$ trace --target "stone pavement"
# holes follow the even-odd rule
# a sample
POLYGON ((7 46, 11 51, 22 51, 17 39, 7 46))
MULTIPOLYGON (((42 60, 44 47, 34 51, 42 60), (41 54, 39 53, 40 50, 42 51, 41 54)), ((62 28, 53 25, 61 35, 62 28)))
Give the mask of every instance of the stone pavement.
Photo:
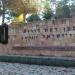
POLYGON ((0 62, 0 75, 75 75, 75 67, 73 68, 57 67, 48 66, 34 65, 20 64, 16 63, 10 63, 0 62))

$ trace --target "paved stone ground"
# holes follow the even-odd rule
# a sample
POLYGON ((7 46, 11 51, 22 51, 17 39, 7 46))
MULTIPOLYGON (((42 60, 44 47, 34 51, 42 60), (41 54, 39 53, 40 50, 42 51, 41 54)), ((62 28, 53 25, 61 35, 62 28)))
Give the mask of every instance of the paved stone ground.
POLYGON ((10 63, 0 62, 0 75, 75 75, 75 68, 71 68, 57 67, 46 66, 34 65, 30 65, 24 64, 12 63, 14 64, 10 63))

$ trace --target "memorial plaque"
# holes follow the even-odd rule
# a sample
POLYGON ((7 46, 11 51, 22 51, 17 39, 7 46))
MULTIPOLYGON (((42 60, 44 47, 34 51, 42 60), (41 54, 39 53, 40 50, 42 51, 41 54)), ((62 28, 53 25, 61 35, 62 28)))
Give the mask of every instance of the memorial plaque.
POLYGON ((8 25, 6 24, 4 24, 0 26, 0 43, 5 44, 9 43, 8 42, 8 25))

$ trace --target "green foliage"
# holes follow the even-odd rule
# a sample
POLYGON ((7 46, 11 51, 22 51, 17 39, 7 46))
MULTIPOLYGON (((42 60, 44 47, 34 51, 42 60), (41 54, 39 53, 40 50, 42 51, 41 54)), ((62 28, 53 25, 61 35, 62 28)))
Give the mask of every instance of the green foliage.
POLYGON ((28 22, 39 21, 41 20, 39 16, 37 15, 39 14, 33 14, 26 19, 28 22))
POLYGON ((71 16, 75 15, 75 5, 71 5, 70 8, 71 16))
POLYGON ((0 17, 3 13, 3 10, 0 9, 0 17))
POLYGON ((48 20, 52 18, 53 16, 53 15, 52 11, 46 11, 48 12, 44 12, 44 17, 43 15, 44 20, 48 20))
POLYGON ((3 10, 2 4, 0 4, 0 14, 1 16, 4 11, 3 10))
POLYGON ((62 7, 57 7, 56 12, 56 18, 63 18, 63 12, 62 7))
POLYGON ((61 0, 58 2, 58 6, 63 6, 67 5, 70 1, 71 0, 61 0))
POLYGON ((68 6, 69 0, 63 0, 59 1, 59 2, 56 8, 56 18, 70 18, 71 17, 70 14, 70 8, 69 4, 68 6))
POLYGON ((66 5, 64 6, 63 7, 63 14, 64 18, 70 18, 70 10, 68 6, 66 5))
POLYGON ((45 0, 44 7, 43 19, 46 20, 48 20, 52 18, 53 17, 53 13, 50 6, 51 2, 51 0, 45 0))
POLYGON ((11 17, 18 17, 21 13, 11 11, 10 14, 11 17))
POLYGON ((44 7, 44 11, 46 12, 50 10, 50 5, 49 0, 45 0, 44 7))
POLYGON ((66 5, 64 6, 60 7, 62 6, 58 7, 57 6, 56 13, 56 17, 59 18, 70 18, 70 10, 68 6, 66 5))

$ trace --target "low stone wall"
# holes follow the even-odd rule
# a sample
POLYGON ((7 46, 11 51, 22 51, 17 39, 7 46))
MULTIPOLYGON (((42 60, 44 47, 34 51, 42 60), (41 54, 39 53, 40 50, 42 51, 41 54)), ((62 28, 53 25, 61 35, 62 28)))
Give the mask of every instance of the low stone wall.
POLYGON ((41 48, 43 49, 39 48, 39 50, 36 46, 36 48, 18 48, 20 47, 17 48, 13 46, 11 45, 13 44, 4 45, 0 44, 0 55, 30 55, 43 56, 70 56, 74 57, 75 55, 75 48, 73 47, 72 49, 71 47, 69 48, 63 49, 65 48, 55 48, 57 49, 53 48, 52 49, 50 48, 41 48))

